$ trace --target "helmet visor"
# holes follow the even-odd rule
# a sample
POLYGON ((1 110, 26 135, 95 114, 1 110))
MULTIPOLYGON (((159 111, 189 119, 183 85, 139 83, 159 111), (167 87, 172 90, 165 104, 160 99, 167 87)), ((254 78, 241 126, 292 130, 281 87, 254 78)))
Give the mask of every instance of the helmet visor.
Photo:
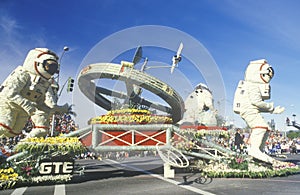
POLYGON ((44 60, 43 65, 44 70, 49 74, 51 75, 55 75, 54 74, 59 72, 59 66, 57 62, 57 61, 50 59, 46 60, 44 60))
POLYGON ((274 74, 274 69, 272 67, 268 67, 267 71, 268 69, 268 76, 271 78, 269 79, 273 78, 274 74))

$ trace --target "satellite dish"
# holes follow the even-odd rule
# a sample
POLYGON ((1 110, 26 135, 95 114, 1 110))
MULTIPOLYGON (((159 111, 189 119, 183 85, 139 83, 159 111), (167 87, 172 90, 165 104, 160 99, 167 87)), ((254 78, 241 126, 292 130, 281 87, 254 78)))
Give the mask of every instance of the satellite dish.
POLYGON ((134 65, 138 63, 142 58, 142 47, 140 46, 138 46, 136 50, 132 61, 134 64, 134 65))
POLYGON ((172 62, 173 62, 172 65, 171 70, 171 74, 172 74, 176 66, 181 60, 181 54, 183 47, 183 43, 181 42, 177 51, 176 55, 174 57, 173 55, 172 62))

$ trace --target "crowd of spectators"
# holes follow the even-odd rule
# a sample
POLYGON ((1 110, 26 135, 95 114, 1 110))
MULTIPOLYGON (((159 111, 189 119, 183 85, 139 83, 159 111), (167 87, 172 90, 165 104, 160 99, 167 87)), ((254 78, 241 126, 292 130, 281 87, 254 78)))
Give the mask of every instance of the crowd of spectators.
POLYGON ((292 154, 296 154, 300 153, 300 137, 294 139, 290 139, 286 137, 285 137, 280 133, 276 132, 278 133, 273 133, 272 132, 267 142, 265 150, 268 154, 284 154, 288 153, 292 154))
POLYGON ((54 124, 55 130, 54 130, 56 134, 64 134, 69 133, 76 130, 78 127, 75 123, 75 122, 72 118, 70 114, 65 114, 59 115, 61 114, 56 114, 54 117, 54 124))
MULTIPOLYGON (((300 154, 300 137, 292 139, 289 138, 283 134, 278 131, 271 131, 268 138, 266 141, 265 149, 265 153, 270 154, 268 155, 295 154, 300 154)), ((247 154, 248 153, 248 149, 250 146, 251 141, 250 138, 250 133, 247 133, 245 130, 238 128, 239 129, 229 130, 229 136, 213 136, 209 138, 209 140, 228 149, 241 153, 247 154)))
MULTIPOLYGON (((13 148, 19 141, 25 137, 24 133, 19 135, 12 138, 5 137, 1 137, 0 140, 0 159, 1 159, 5 158, 11 155, 13 150, 13 148)), ((1 163, 2 161, 0 160, 0 161, 1 163)))
MULTIPOLYGON (((270 155, 287 154, 300 154, 300 137, 293 139, 291 139, 285 136, 281 133, 277 131, 271 131, 269 137, 266 142, 265 149, 265 153, 266 153, 270 155)), ((241 133, 239 129, 235 132, 236 133, 231 135, 229 141, 228 139, 228 144, 229 148, 235 151, 241 152, 243 153, 247 153, 247 150, 250 145, 251 140, 249 139, 250 135, 249 133, 241 133), (237 143, 235 139, 237 136, 237 134, 241 134, 240 135, 243 139, 243 141, 239 141, 239 143, 237 143)))

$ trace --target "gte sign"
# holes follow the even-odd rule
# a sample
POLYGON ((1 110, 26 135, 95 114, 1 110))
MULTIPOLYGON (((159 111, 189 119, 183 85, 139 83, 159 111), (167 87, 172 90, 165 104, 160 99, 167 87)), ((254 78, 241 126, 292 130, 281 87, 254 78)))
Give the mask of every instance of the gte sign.
POLYGON ((73 173, 74 165, 74 161, 44 161, 40 163, 39 171, 40 175, 54 175, 67 174, 71 174, 73 173))

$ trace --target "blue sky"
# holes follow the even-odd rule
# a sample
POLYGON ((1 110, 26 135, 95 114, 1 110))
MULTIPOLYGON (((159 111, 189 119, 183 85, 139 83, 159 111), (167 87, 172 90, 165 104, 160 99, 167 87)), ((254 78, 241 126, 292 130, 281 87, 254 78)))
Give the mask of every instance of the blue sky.
MULTIPOLYGON (((145 25, 159 25, 173 28, 186 33, 200 42, 207 50, 219 68, 225 86, 226 96, 222 99, 216 100, 225 102, 226 108, 226 116, 242 126, 242 123, 237 115, 232 112, 230 107, 238 80, 243 79, 245 69, 249 61, 254 59, 265 58, 275 68, 275 76, 271 82, 272 90, 271 101, 286 108, 285 112, 280 115, 266 115, 267 120, 274 118, 278 128, 285 128, 283 124, 287 116, 291 118, 293 114, 299 115, 300 103, 300 94, 298 94, 300 61, 299 57, 300 51, 300 26, 299 22, 300 14, 298 10, 300 2, 296 0, 281 1, 277 0, 254 1, 246 0, 242 1, 236 0, 215 0, 165 1, 155 0, 147 1, 129 0, 125 1, 119 0, 103 0, 99 1, 93 0, 78 1, 64 0, 41 1, 35 0, 1 0, 0 5, 0 61, 1 67, 0 78, 1 83, 14 68, 22 63, 28 51, 35 47, 47 47, 60 54, 66 44, 71 50, 63 57, 61 71, 61 81, 70 76, 76 78, 79 70, 86 56, 97 44, 110 35, 128 28, 145 25)), ((64 92, 60 102, 72 102, 73 96, 64 92)), ((186 67, 183 60, 178 69, 183 72, 186 67)), ((196 82, 204 82, 203 77, 199 76, 196 82)))

